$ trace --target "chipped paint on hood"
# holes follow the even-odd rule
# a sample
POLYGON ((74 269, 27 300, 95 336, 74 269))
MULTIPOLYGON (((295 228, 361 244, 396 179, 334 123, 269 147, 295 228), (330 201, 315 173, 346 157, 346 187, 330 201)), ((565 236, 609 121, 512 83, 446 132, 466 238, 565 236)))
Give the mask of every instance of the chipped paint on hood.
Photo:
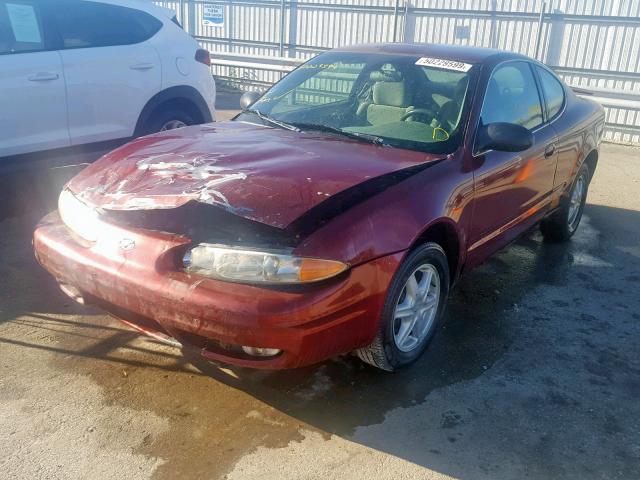
POLYGON ((240 122, 224 122, 171 131, 138 139, 106 155, 83 171, 68 184, 68 188, 87 204, 106 210, 139 210, 175 208, 192 201, 216 205, 243 217, 283 229, 312 208, 338 193, 375 177, 438 159, 435 155, 361 143, 326 134, 288 131, 240 122))

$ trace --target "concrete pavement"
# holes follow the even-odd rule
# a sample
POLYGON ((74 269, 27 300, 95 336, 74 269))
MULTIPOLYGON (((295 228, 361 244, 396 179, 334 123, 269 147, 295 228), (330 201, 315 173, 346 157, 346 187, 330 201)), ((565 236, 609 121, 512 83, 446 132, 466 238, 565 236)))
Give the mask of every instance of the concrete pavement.
POLYGON ((351 357, 339 358, 311 368, 279 373, 223 368, 182 356, 180 351, 141 337, 101 312, 72 303, 33 259, 30 234, 43 209, 38 203, 0 220, 0 461, 2 477, 20 479, 147 479, 463 479, 640 479, 640 150, 606 144, 590 191, 583 224, 572 242, 561 245, 546 245, 535 231, 466 277, 453 292, 447 320, 423 358, 413 367, 392 376, 367 367, 351 357))

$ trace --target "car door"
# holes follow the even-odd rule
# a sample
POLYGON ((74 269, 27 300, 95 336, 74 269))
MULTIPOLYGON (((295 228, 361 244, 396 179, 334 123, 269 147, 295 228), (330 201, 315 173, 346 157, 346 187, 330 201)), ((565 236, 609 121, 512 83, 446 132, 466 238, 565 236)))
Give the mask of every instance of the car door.
POLYGON ((472 263, 476 263, 511 241, 541 218, 548 209, 550 203, 556 167, 556 134, 552 127, 546 123, 541 94, 529 61, 509 61, 496 66, 488 81, 480 117, 479 126, 497 122, 506 122, 523 126, 533 133, 533 145, 524 152, 484 151, 474 152, 474 206, 472 223, 469 236, 470 244, 469 258, 472 263))
POLYGON ((67 112, 64 75, 60 55, 54 51, 48 51, 50 39, 40 0, 0 0, 0 157, 68 146, 70 142, 67 120, 67 112))
POLYGON ((57 3, 53 15, 56 26, 60 51, 65 73, 68 96, 70 137, 73 145, 125 138, 132 136, 141 111, 150 98, 161 90, 161 72, 159 55, 148 41, 162 26, 162 22, 147 13, 134 9, 92 1, 64 0, 57 3))

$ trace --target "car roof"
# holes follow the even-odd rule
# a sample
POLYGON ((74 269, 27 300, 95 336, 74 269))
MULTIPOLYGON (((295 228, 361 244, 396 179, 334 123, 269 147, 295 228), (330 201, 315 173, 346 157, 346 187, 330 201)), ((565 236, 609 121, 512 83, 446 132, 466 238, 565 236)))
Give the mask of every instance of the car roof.
POLYGON ((512 58, 525 59, 532 60, 527 57, 516 53, 489 48, 454 45, 433 44, 421 43, 378 43, 374 44, 367 44, 342 47, 335 49, 339 51, 369 53, 379 53, 403 55, 419 55, 445 59, 449 59, 472 64, 500 61, 512 58))
POLYGON ((111 5, 115 5, 140 10, 159 18, 171 18, 176 15, 174 10, 157 5, 149 0, 82 0, 94 3, 101 3, 111 5))

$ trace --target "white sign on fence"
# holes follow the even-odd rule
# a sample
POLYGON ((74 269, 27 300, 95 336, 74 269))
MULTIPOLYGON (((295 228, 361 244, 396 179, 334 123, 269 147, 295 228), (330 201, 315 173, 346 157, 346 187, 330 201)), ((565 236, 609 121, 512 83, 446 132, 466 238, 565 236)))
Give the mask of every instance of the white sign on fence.
POLYGON ((220 27, 224 26, 224 6, 220 5, 204 5, 203 11, 202 24, 208 27, 220 27))

